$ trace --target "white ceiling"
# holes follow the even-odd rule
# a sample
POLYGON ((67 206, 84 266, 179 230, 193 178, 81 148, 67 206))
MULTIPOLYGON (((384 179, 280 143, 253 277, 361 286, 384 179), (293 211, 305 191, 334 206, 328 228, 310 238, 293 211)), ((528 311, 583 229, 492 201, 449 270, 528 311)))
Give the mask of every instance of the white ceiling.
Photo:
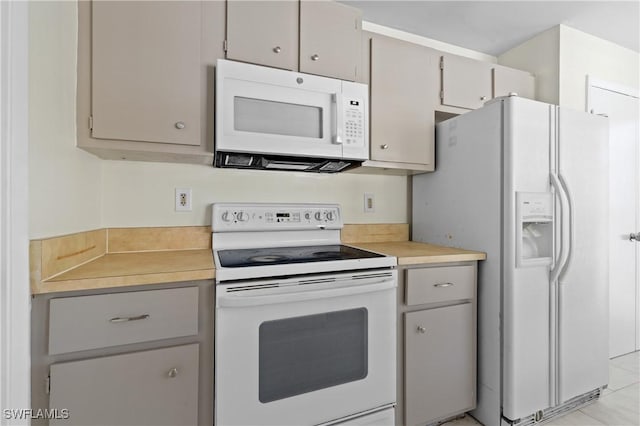
POLYGON ((364 20, 496 56, 546 30, 559 24, 563 24, 633 50, 640 51, 640 0, 616 1, 525 1, 521 0, 501 1, 460 1, 456 0, 442 1, 414 0, 353 0, 340 2, 362 9, 364 20))

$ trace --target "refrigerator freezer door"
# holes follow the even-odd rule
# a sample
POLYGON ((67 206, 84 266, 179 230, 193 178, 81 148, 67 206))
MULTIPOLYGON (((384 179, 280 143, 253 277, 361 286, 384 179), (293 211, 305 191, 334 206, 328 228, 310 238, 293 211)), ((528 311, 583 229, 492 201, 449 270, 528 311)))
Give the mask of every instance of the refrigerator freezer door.
POLYGON ((608 383, 608 135, 607 118, 560 108, 558 114, 559 127, 558 154, 558 175, 567 193, 570 208, 569 217, 569 230, 570 250, 567 261, 559 275, 558 382, 559 404, 608 383))
POLYGON ((552 253, 554 220, 549 178, 551 160, 550 149, 555 140, 555 106, 520 98, 507 98, 504 102, 504 136, 503 147, 504 167, 503 206, 504 228, 503 232, 502 337, 503 348, 502 355, 503 370, 502 381, 502 414, 508 419, 517 420, 553 405, 552 390, 553 373, 550 355, 553 351, 551 334, 553 293, 548 276, 552 253), (523 238, 528 235, 531 240, 539 239, 535 254, 532 246, 526 252, 523 238))

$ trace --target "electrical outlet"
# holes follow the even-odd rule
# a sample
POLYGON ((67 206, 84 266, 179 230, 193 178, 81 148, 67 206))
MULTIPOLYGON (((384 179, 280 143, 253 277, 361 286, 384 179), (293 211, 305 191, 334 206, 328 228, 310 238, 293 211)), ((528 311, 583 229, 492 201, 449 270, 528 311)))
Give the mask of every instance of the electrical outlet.
POLYGON ((375 207, 374 200, 375 198, 373 193, 364 193, 364 212, 367 213, 371 213, 375 212, 375 207))
POLYGON ((175 188, 175 211, 192 211, 192 192, 191 188, 175 188))

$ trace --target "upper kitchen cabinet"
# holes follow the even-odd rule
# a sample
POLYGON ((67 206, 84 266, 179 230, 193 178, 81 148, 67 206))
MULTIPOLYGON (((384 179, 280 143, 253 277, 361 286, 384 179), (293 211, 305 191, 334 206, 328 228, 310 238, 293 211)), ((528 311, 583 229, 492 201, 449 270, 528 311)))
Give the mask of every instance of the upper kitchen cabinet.
POLYGON ((78 146, 103 158, 212 164, 213 154, 213 67, 217 59, 223 57, 224 23, 224 2, 158 2, 136 1, 118 2, 97 1, 79 3, 78 88, 78 146))
POLYGON ((226 58, 262 65, 347 80, 356 80, 361 66, 360 52, 361 40, 361 13, 358 9, 328 0, 274 1, 268 0, 262 1, 227 0, 227 25, 226 58))
POLYGON ((383 36, 373 35, 370 42, 370 117, 370 142, 371 148, 369 165, 418 171, 434 171, 434 111, 437 103, 439 88, 438 70, 439 52, 429 48, 404 41, 383 36), (372 162, 383 162, 378 164, 372 162))
POLYGON ((507 96, 509 95, 516 94, 521 97, 532 99, 535 99, 535 80, 534 76, 527 72, 514 69, 499 65, 495 65, 492 71, 493 83, 493 97, 507 96))
POLYGON ((440 65, 441 71, 441 101, 443 105, 469 109, 475 109, 481 107, 485 102, 491 98, 492 92, 491 76, 493 64, 455 55, 444 54, 441 59, 440 65))
POLYGON ((301 0, 300 5, 300 72, 320 75, 353 81, 357 79, 358 71, 361 66, 360 60, 361 54, 361 30, 362 14, 360 10, 335 2, 324 0, 301 0))
POLYGON ((226 55, 227 59, 235 60, 290 70, 298 70, 299 3, 295 1, 254 1, 228 0, 227 5, 227 24, 226 55))

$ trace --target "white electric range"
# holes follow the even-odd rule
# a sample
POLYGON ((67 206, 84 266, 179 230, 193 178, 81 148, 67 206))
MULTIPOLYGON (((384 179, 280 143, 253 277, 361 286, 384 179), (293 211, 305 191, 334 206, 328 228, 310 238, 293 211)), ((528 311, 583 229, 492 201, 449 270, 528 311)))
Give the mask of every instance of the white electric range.
POLYGON ((340 233, 343 223, 340 206, 331 204, 237 204, 224 203, 212 205, 213 250, 216 269, 215 378, 215 425, 319 425, 342 424, 393 425, 396 381, 396 291, 397 283, 396 258, 340 244, 340 233))

